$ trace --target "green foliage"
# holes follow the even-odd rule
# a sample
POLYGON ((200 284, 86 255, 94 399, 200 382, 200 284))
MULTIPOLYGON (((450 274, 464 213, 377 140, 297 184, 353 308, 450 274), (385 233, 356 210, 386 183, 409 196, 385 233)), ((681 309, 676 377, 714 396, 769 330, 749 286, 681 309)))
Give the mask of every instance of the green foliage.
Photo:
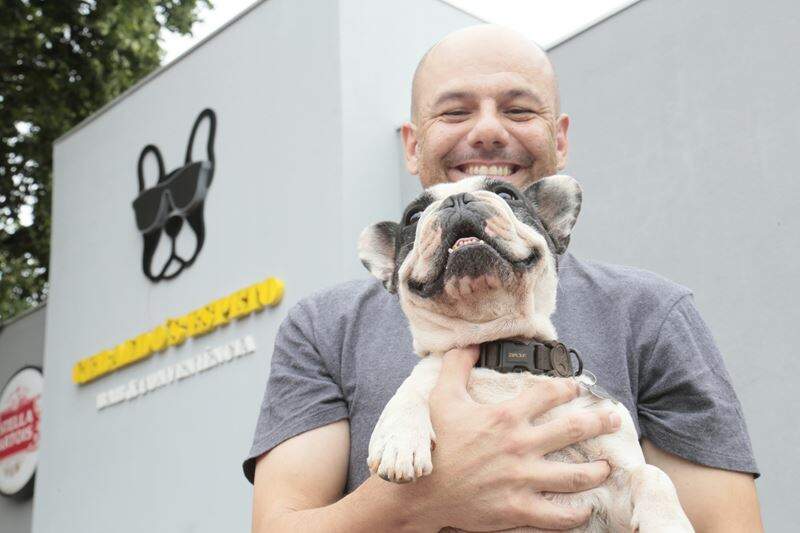
POLYGON ((161 28, 188 35, 202 4, 211 7, 211 0, 130 0, 126 1, 22 0, 0 0, 0 323, 17 313, 41 302, 46 298, 49 254, 53 141, 158 66, 163 55, 158 38, 161 28))

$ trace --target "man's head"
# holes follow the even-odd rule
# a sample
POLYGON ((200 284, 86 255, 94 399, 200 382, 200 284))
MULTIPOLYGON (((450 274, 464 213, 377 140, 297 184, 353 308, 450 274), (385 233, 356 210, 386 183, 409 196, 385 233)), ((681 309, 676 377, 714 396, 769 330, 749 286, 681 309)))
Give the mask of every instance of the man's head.
POLYGON ((535 44, 509 29, 491 25, 480 25, 457 31, 447 36, 427 52, 416 69, 412 90, 412 122, 404 124, 402 131, 407 167, 412 174, 418 175, 424 188, 440 183, 457 181, 469 175, 486 175, 506 180, 522 188, 539 179, 556 173, 566 165, 568 116, 560 114, 558 90, 554 70, 545 53, 535 44))
POLYGON ((555 332, 549 318, 555 306, 556 276, 555 255, 565 250, 581 205, 581 188, 573 178, 556 175, 538 180, 523 191, 504 181, 481 177, 471 177, 456 183, 439 184, 428 189, 409 205, 400 223, 381 222, 365 228, 359 240, 359 256, 365 266, 392 292, 397 292, 411 329, 416 351, 422 355, 455 347, 517 336, 547 340, 555 339, 555 332))

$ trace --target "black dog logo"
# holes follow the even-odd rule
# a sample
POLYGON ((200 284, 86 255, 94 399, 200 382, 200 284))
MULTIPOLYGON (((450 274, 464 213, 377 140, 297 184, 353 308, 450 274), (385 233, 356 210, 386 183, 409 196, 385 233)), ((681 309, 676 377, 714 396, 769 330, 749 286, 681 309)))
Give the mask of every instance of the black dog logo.
POLYGON ((154 144, 147 145, 141 152, 138 163, 138 177, 139 193, 133 204, 138 229, 143 236, 144 244, 142 267, 146 276, 154 282, 175 277, 186 268, 193 264, 203 245, 205 236, 204 225, 204 199, 211 184, 215 168, 214 143, 217 117, 212 109, 205 109, 198 116, 191 130, 184 165, 165 174, 163 159, 159 149, 154 144), (180 256, 176 248, 176 239, 184 225, 185 220, 195 236, 194 252, 187 258, 180 256), (198 127, 204 119, 209 121, 205 160, 192 161, 192 151, 198 127), (148 153, 155 156, 158 168, 158 182, 152 188, 144 188, 144 163, 148 153), (153 259, 163 232, 171 239, 169 256, 156 273, 153 269, 153 259))

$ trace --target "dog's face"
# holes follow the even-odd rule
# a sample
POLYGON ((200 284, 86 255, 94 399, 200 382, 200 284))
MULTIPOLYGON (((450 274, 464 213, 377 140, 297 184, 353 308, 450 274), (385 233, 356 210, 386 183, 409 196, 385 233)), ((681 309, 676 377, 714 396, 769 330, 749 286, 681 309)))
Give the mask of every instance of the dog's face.
POLYGON ((555 255, 565 250, 581 204, 581 190, 576 181, 567 176, 551 176, 537 181, 522 192, 504 181, 481 177, 470 178, 429 188, 409 205, 400 223, 382 222, 366 228, 359 239, 359 256, 363 263, 392 292, 397 291, 404 311, 409 320, 416 350, 421 354, 508 337, 555 338, 555 332, 549 318, 555 306, 556 278, 555 255))

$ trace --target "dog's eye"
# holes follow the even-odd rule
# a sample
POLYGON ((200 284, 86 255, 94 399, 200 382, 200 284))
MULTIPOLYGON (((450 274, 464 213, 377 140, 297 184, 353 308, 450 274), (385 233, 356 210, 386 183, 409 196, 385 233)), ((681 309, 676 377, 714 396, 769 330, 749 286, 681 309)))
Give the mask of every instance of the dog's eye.
POLYGON ((407 213, 405 219, 405 225, 411 225, 416 224, 419 220, 424 210, 420 208, 414 208, 407 213))
POLYGON ((518 196, 513 190, 505 188, 501 188, 496 191, 496 194, 501 198, 506 201, 518 200, 518 196))

